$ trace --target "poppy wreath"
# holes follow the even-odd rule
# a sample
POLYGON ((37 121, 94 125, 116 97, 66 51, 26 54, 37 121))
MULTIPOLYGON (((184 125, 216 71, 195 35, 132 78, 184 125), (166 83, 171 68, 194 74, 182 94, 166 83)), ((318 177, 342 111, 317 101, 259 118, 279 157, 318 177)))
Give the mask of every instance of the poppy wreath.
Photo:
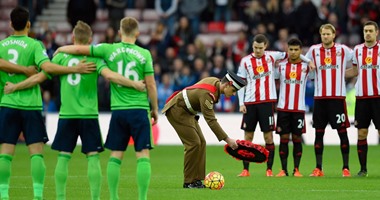
POLYGON ((268 159, 269 151, 264 147, 258 144, 253 144, 252 142, 244 140, 237 140, 236 142, 238 146, 238 148, 237 149, 233 149, 227 144, 225 145, 224 150, 225 152, 233 157, 238 160, 260 163, 266 162, 268 159))

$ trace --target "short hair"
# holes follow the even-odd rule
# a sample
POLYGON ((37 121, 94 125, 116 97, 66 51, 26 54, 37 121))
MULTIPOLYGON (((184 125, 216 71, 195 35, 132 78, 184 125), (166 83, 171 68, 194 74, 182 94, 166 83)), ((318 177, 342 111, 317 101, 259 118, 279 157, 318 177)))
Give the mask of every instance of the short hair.
POLYGON ((262 34, 257 34, 254 38, 253 40, 254 42, 267 44, 268 42, 268 40, 266 36, 262 34))
POLYGON ((289 46, 297 46, 302 47, 302 43, 301 40, 300 40, 297 38, 291 38, 290 40, 289 38, 288 45, 289 46))
POLYGON ((19 31, 24 30, 26 26, 28 21, 29 21, 29 12, 26 8, 19 6, 18 6, 11 11, 10 16, 11 22, 14 29, 14 30, 19 31))
POLYGON ((378 24, 376 22, 372 21, 368 21, 364 23, 363 27, 373 25, 374 26, 376 31, 379 29, 378 24))
POLYGON ((92 31, 90 26, 86 23, 80 20, 78 21, 77 21, 76 25, 73 30, 73 33, 75 37, 75 42, 77 42, 81 44, 88 44, 89 41, 92 35, 92 31))
POLYGON ((134 36, 135 34, 138 30, 139 24, 137 20, 135 18, 131 17, 124 17, 120 22, 120 26, 123 33, 127 36, 134 36))
POLYGON ((334 33, 335 35, 336 31, 335 27, 331 24, 327 23, 329 24, 324 24, 320 26, 319 33, 323 32, 322 31, 322 29, 329 29, 333 32, 331 33, 334 33))

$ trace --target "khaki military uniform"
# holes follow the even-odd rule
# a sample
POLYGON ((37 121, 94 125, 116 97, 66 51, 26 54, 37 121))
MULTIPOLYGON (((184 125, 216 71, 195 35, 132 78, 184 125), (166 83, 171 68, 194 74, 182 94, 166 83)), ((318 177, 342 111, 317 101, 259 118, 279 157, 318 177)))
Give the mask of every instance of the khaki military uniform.
POLYGON ((220 81, 218 78, 210 77, 201 80, 196 84, 208 84, 217 87, 216 92, 212 93, 208 90, 204 89, 187 89, 180 92, 167 102, 161 113, 166 114, 168 120, 176 131, 184 146, 185 153, 184 156, 184 183, 191 183, 197 180, 203 180, 205 176, 206 154, 206 142, 202 132, 198 123, 199 116, 195 114, 200 111, 203 115, 207 123, 220 142, 228 137, 217 121, 213 108, 214 104, 218 102, 221 93, 219 89, 220 81), (190 110, 186 104, 185 100, 186 98, 191 105, 190 110), (184 99, 184 92, 186 92, 186 95, 184 99))

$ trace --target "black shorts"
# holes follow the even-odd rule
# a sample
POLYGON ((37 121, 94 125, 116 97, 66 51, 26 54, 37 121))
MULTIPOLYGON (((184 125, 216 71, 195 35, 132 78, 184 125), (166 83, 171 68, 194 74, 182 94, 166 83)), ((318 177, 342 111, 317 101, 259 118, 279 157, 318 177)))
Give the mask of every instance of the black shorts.
POLYGON ((369 126, 371 121, 371 119, 375 126, 379 131, 380 127, 380 98, 368 98, 366 99, 356 99, 355 110, 355 127, 359 129, 368 129, 369 126))
POLYGON ((243 121, 241 127, 242 130, 250 132, 254 132, 256 128, 257 123, 259 122, 260 126, 262 132, 266 132, 273 131, 275 128, 274 114, 275 104, 274 102, 270 102, 266 103, 254 104, 246 105, 247 112, 243 115, 243 121))
POLYGON ((90 152, 100 152, 104 151, 102 137, 99 125, 98 119, 59 119, 57 131, 51 148, 55 150, 67 152, 71 152, 72 153, 75 148, 77 144, 78 137, 80 137, 82 145, 82 153, 86 154, 90 152))
POLYGON ((328 123, 330 124, 333 129, 347 128, 351 126, 350 125, 349 120, 347 114, 346 103, 344 99, 316 99, 314 100, 313 123, 313 127, 317 129, 325 129, 328 123))
POLYGON ((46 130, 45 124, 42 115, 42 111, 38 110, 24 110, 16 109, 12 108, 2 107, 0 111, 0 128, 1 132, 0 137, 0 143, 16 144, 21 133, 23 133, 25 140, 26 144, 28 145, 41 142, 46 143, 48 140, 48 136, 46 130))
POLYGON ((132 136, 134 143, 135 151, 140 151, 144 149, 152 149, 153 147, 152 127, 150 119, 151 119, 149 111, 144 109, 133 109, 129 110, 116 110, 112 111, 112 114, 109 127, 109 130, 106 141, 105 146, 108 149, 118 151, 126 151, 129 141, 132 136))
POLYGON ((278 111, 277 114, 277 122, 276 133, 281 135, 282 134, 287 134, 291 133, 297 135, 301 135, 306 132, 305 119, 305 113, 303 112, 294 112, 278 111))

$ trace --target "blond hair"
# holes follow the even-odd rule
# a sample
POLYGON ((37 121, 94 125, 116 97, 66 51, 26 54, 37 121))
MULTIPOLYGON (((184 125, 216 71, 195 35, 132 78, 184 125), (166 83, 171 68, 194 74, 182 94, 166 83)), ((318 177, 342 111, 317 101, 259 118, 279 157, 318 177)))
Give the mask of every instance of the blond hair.
POLYGON ((76 42, 80 44, 88 44, 92 36, 92 32, 91 28, 88 24, 84 22, 79 20, 73 30, 74 37, 76 42))
POLYGON ((131 17, 125 17, 120 21, 120 25, 122 33, 123 34, 125 34, 125 36, 133 37, 137 34, 139 25, 138 21, 135 18, 131 17))
POLYGON ((336 32, 336 31, 335 27, 331 24, 325 24, 321 25, 321 26, 319 30, 319 33, 323 32, 322 31, 322 29, 327 29, 331 30, 334 35, 336 32))

